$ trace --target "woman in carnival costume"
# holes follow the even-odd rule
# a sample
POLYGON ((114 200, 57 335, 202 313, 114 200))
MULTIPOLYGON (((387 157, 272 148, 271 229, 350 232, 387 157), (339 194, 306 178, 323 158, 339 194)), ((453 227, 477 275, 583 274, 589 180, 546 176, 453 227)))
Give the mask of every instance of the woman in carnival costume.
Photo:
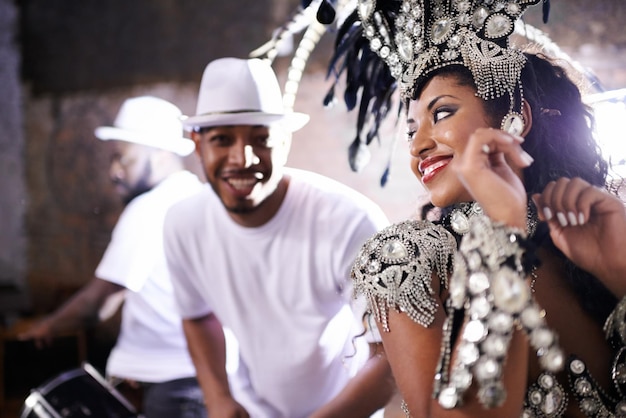
POLYGON ((591 111, 583 104, 578 86, 569 79, 564 69, 542 54, 524 53, 510 45, 509 39, 526 8, 542 0, 358 0, 354 13, 347 17, 338 31, 332 72, 346 75, 346 101, 352 108, 360 91, 359 133, 368 112, 374 112, 375 128, 363 142, 358 136, 351 148, 351 162, 375 136, 378 124, 389 110, 393 92, 398 88, 406 114, 412 171, 425 187, 433 207, 422 220, 412 220, 392 225, 365 242, 352 270, 356 291, 366 295, 408 414, 413 417, 626 417, 626 258, 620 252, 626 245, 626 215, 623 204, 609 186, 608 169, 593 138, 591 111))

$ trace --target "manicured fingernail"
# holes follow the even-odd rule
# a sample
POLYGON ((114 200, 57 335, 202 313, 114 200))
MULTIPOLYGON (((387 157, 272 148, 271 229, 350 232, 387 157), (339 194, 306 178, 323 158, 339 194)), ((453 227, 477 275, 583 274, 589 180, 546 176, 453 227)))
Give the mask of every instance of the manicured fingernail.
POLYGON ((562 227, 566 227, 568 224, 566 216, 561 212, 557 212, 556 215, 557 218, 559 223, 562 227))
POLYGON ((553 215, 551 209, 548 207, 544 207, 543 209, 543 213, 546 220, 547 221, 551 220, 553 217, 553 215))
POLYGON ((584 215, 581 211, 578 215, 578 221, 579 225, 584 225, 586 220, 584 215))
POLYGON ((571 211, 567 213, 567 215, 569 222, 572 226, 576 226, 578 225, 578 221, 576 215, 572 212, 571 211))
POLYGON ((515 141, 519 143, 523 143, 525 139, 524 137, 517 135, 512 135, 515 141))
POLYGON ((520 154, 521 157, 524 163, 528 166, 532 164, 534 160, 528 153, 522 150, 522 151, 520 154))

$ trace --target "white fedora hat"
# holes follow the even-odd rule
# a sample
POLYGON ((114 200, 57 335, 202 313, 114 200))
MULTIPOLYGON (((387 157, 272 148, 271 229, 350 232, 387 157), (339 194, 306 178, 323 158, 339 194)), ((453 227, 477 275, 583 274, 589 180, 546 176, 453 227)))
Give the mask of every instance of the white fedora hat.
POLYGON ((183 128, 180 120, 182 113, 179 108, 169 102, 162 99, 150 96, 143 96, 127 99, 121 107, 112 126, 102 126, 95 129, 94 133, 96 137, 102 140, 119 140, 153 147, 173 152, 181 156, 186 156, 193 152, 195 145, 193 141, 183 136, 183 128))
POLYGON ((268 62, 257 59, 222 58, 213 61, 205 68, 200 87, 197 106, 196 115, 183 118, 183 127, 188 130, 203 127, 234 125, 266 125, 279 124, 291 132, 298 130, 308 122, 309 116, 305 114, 285 110, 279 85, 275 73, 268 62))

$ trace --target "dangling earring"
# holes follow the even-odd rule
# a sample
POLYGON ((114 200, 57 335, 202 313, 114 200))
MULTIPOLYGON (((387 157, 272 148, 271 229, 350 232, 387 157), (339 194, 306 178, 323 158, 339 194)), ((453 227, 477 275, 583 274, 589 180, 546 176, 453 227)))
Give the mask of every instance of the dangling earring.
POLYGON ((521 111, 523 104, 523 90, 522 85, 518 83, 519 88, 520 102, 520 111, 518 112, 513 110, 515 101, 513 94, 511 93, 510 98, 511 96, 509 111, 504 117, 501 123, 501 130, 505 131, 513 135, 519 136, 524 130, 525 126, 525 121, 521 111))

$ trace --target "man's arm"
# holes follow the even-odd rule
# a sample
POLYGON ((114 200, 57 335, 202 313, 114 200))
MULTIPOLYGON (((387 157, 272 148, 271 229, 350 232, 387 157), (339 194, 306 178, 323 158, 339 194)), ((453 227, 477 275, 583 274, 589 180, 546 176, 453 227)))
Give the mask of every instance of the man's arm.
POLYGON ((97 323, 99 318, 99 311, 109 296, 125 289, 124 287, 114 283, 94 277, 93 279, 58 309, 38 322, 30 329, 19 335, 20 340, 34 340, 37 347, 41 348, 43 346, 49 344, 54 336, 66 331, 75 330, 97 323))
POLYGON ((388 403, 394 393, 395 385, 382 343, 370 343, 370 358, 337 396, 310 416, 310 418, 339 418, 343 417, 360 418, 367 418, 388 403))
POLYGON ((183 320, 183 327, 187 340, 188 347, 195 366, 198 380, 202 389, 207 409, 211 418, 248 418, 249 416, 245 409, 235 401, 231 394, 226 369, 226 347, 224 334, 221 323, 212 313, 202 317, 183 320))

